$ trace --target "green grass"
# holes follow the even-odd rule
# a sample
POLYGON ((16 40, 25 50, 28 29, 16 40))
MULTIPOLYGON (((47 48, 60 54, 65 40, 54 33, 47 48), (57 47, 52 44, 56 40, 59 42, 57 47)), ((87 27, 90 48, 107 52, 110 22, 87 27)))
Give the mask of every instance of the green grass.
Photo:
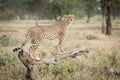
POLYGON ((117 36, 120 36, 120 28, 117 28, 112 30, 112 34, 117 34, 117 36))
POLYGON ((13 23, 11 24, 15 23, 14 24, 18 23, 22 23, 26 21, 23 20, 2 20, 1 22, 0 20, 0 24, 8 24, 13 23))
POLYGON ((6 37, 8 38, 1 38, 0 41, 0 45, 4 47, 13 46, 18 45, 22 42, 14 38, 6 37))
POLYGON ((116 20, 114 21, 115 23, 113 24, 120 24, 120 20, 116 20))
MULTIPOLYGON (((53 66, 54 67, 49 67, 47 71, 45 65, 38 65, 41 66, 41 70, 39 70, 39 74, 36 73, 34 74, 38 76, 38 80, 40 79, 41 80, 47 79, 52 80, 92 80, 118 80, 119 78, 119 76, 117 76, 114 74, 109 72, 110 67, 111 68, 118 69, 119 71, 120 65, 120 56, 117 51, 113 50, 110 54, 105 54, 104 50, 102 51, 96 52, 96 54, 91 56, 87 56, 85 61, 79 62, 79 61, 75 63, 71 60, 73 59, 68 58, 59 62, 59 63, 53 66), (79 63, 84 65, 82 69, 79 68, 80 65, 76 64, 77 63, 79 63)), ((17 57, 17 54, 6 52, 8 53, 3 54, 0 54, 0 66, 1 72, 0 70, 0 75, 3 75, 0 78, 1 79, 3 80, 14 79, 16 80, 21 79, 23 80, 24 79, 25 71, 26 70, 22 63, 21 63, 17 57)), ((84 57, 86 56, 81 56, 84 57)))
POLYGON ((10 79, 17 80, 22 79, 24 74, 25 69, 19 60, 18 61, 17 54, 13 53, 10 53, 9 52, 2 54, 1 52, 0 55, 0 71, 1 69, 0 73, 1 77, 0 75, 0 80, 12 80, 10 79))
MULTIPOLYGON (((92 46, 93 48, 89 54, 83 55, 80 56, 74 59, 67 58, 67 59, 62 60, 55 65, 54 66, 50 66, 47 70, 46 67, 44 64, 38 65, 42 68, 38 71, 39 73, 37 74, 35 73, 36 76, 38 76, 38 80, 120 80, 120 75, 116 75, 109 70, 113 69, 119 72, 120 72, 120 48, 119 50, 120 45, 120 41, 119 35, 120 29, 113 29, 113 35, 111 36, 106 36, 100 33, 100 26, 101 26, 100 22, 97 22, 97 24, 93 24, 93 22, 87 23, 86 25, 85 21, 82 20, 77 22, 72 25, 71 33, 70 37, 66 39, 65 46, 65 50, 70 50, 73 48, 80 48, 85 47, 92 46)), ((24 40, 18 40, 20 35, 19 36, 15 36, 15 38, 12 37, 8 38, 1 38, 0 41, 0 49, 2 47, 6 48, 2 51, 0 50, 0 80, 24 80, 25 76, 25 73, 26 69, 23 64, 22 64, 18 58, 17 53, 13 53, 11 49, 15 46, 19 46, 22 42, 20 42, 24 40)), ((39 56, 41 57, 45 57, 49 55, 50 58, 56 55, 56 51, 55 47, 51 44, 42 44, 39 56)), ((21 21, 12 21, 10 22, 4 22, 7 24, 11 23, 14 24, 23 25, 29 22, 30 23, 28 20, 27 22, 21 21)), ((12 32, 7 28, 1 27, 0 30, 0 32, 12 32)), ((119 21, 115 21, 114 23, 115 25, 119 25, 119 21)), ((16 25, 14 30, 17 30, 17 26, 16 25)), ((16 31, 15 33, 19 33, 18 34, 20 33, 16 31)), ((14 36, 14 35, 15 34, 11 35, 14 36)), ((30 25, 32 24, 27 24, 30 25)), ((23 29, 25 28, 20 28, 23 29)))
POLYGON ((6 28, 0 27, 0 32, 17 32, 17 30, 9 28, 6 28))

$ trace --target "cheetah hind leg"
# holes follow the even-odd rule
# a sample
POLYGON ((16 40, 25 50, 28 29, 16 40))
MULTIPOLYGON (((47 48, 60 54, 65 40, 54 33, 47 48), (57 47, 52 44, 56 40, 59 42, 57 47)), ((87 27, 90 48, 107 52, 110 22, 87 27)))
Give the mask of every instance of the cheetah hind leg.
POLYGON ((40 60, 40 58, 36 56, 36 52, 30 52, 30 57, 35 60, 40 60))
POLYGON ((30 56, 31 58, 36 60, 40 60, 40 58, 36 55, 38 51, 39 45, 35 44, 32 44, 30 47, 29 52, 30 50, 30 56))

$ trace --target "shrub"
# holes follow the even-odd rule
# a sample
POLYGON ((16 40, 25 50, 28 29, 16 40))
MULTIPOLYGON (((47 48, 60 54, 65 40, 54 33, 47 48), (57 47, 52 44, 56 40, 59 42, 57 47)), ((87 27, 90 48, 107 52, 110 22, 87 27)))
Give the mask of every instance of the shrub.
POLYGON ((15 13, 11 10, 6 10, 4 11, 3 11, 0 17, 0 20, 9 20, 16 19, 16 17, 15 13))
POLYGON ((93 40, 96 39, 96 36, 91 34, 90 34, 85 37, 89 40, 93 40))

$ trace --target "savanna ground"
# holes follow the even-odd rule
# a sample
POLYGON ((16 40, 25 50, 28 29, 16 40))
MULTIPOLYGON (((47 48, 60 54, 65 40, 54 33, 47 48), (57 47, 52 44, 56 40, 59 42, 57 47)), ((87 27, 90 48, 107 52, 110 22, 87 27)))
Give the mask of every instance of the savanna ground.
MULTIPOLYGON (((113 27, 112 34, 111 36, 107 36, 103 34, 101 34, 101 22, 99 18, 97 17, 98 18, 93 18, 90 23, 86 23, 85 19, 80 20, 76 20, 71 24, 69 32, 65 40, 65 45, 64 47, 66 51, 67 51, 71 50, 75 48, 79 48, 83 49, 88 47, 92 47, 92 49, 90 53, 83 55, 76 57, 78 58, 72 59, 68 58, 63 61, 61 61, 57 64, 54 66, 50 67, 48 71, 47 72, 44 66, 45 65, 41 65, 42 69, 39 75, 37 75, 41 78, 38 80, 120 80, 120 74, 115 73, 117 72, 120 73, 120 20, 114 20, 113 23, 113 27)), ((17 53, 12 53, 12 49, 18 46, 24 41, 26 32, 30 27, 35 26, 35 21, 33 20, 14 20, 10 21, 1 21, 0 24, 0 80, 23 80, 25 76, 24 77, 26 69, 20 61, 17 56, 17 53)), ((46 58, 54 56, 56 54, 56 50, 55 46, 57 45, 57 40, 53 40, 55 41, 47 41, 42 43, 40 47, 39 56, 43 58, 46 57, 46 58)), ((46 25, 54 23, 54 21, 44 20, 40 20, 38 25, 46 25)))

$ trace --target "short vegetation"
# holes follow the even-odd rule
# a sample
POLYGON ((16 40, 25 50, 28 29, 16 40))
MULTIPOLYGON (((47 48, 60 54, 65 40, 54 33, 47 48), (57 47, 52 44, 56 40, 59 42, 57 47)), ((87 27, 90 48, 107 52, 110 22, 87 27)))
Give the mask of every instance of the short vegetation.
MULTIPOLYGON (((111 36, 107 36, 103 34, 101 34, 100 29, 100 24, 95 18, 93 19, 95 22, 97 24, 93 24, 94 22, 91 22, 86 24, 86 21, 84 20, 77 20, 70 26, 70 30, 65 40, 65 50, 68 51, 74 48, 85 48, 91 46, 92 48, 91 52, 88 54, 82 55, 75 58, 76 59, 67 58, 57 63, 56 65, 52 66, 51 66, 47 69, 45 65, 41 64, 40 67, 39 74, 35 74, 39 77, 39 80, 119 80, 120 78, 120 49, 119 51, 120 44, 120 40, 119 35, 120 29, 116 29, 116 27, 113 27, 113 33, 111 36)), ((19 21, 16 22, 4 23, 11 26, 12 28, 7 27, 10 31, 1 31, 0 44, 0 80, 25 80, 25 73, 26 69, 23 64, 22 64, 18 58, 17 53, 13 53, 12 50, 13 48, 18 46, 21 44, 25 37, 24 36, 24 32, 21 31, 26 30, 30 27, 33 27, 31 26, 32 22, 31 21, 27 21, 23 22, 19 24, 19 21), (12 29, 17 30, 14 32, 10 32, 13 30, 12 29), (25 23, 27 22, 28 24, 25 23)), ((43 58, 50 58, 56 54, 56 50, 54 46, 56 46, 56 41, 51 41, 49 42, 47 41, 41 44, 39 55, 43 58)), ((41 20, 39 23, 52 23, 52 21, 49 21, 51 22, 41 20)), ((119 21, 115 21, 113 24, 113 26, 115 25, 120 26, 119 21)), ((3 28, 2 26, 4 25, 0 24, 0 26, 2 29, 6 29, 6 24, 3 28)))

